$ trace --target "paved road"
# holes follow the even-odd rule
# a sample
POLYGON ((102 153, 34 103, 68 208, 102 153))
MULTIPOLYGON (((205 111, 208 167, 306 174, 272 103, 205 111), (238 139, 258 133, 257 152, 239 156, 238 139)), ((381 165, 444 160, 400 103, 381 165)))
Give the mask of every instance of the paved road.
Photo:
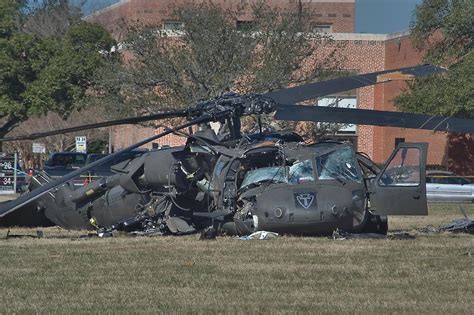
POLYGON ((0 194, 0 203, 3 202, 15 199, 20 195, 18 194, 10 194, 6 195, 6 194, 4 195, 0 194))

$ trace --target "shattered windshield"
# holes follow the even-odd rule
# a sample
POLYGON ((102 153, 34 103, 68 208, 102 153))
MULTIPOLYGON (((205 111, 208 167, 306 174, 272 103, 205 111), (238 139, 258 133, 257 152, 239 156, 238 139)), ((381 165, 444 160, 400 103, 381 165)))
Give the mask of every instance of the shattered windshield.
POLYGON ((303 182, 314 181, 313 169, 313 165, 310 159, 302 161, 298 161, 291 166, 289 172, 289 182, 293 184, 297 184, 303 182))
POLYGON ((362 179, 360 175, 356 166, 357 165, 357 161, 355 157, 351 148, 346 146, 342 148, 317 157, 316 164, 318 169, 319 179, 342 179, 361 182, 362 179))
POLYGON ((285 173, 285 168, 281 166, 277 166, 273 167, 266 167, 253 170, 247 172, 245 177, 241 185, 241 188, 244 188, 251 185, 251 184, 255 184, 265 182, 284 183, 288 182, 287 181, 285 173))
POLYGON ((310 159, 307 160, 297 161, 290 167, 286 167, 280 166, 259 168, 248 172, 247 173, 241 185, 241 189, 251 185, 265 182, 297 184, 310 181, 314 181, 313 169, 313 165, 310 159), (286 177, 288 173, 289 177, 286 177))

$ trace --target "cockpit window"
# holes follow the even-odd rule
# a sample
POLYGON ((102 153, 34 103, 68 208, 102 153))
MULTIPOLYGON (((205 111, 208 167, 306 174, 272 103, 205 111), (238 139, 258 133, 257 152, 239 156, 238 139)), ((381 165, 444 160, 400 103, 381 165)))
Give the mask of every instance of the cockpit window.
POLYGON ((378 184, 382 186, 419 186, 421 182, 420 168, 421 152, 419 148, 411 148, 403 147, 398 149, 398 150, 392 158, 380 177, 378 184))
POLYGON ((245 177, 241 185, 241 188, 245 188, 253 184, 258 184, 266 182, 277 183, 286 183, 287 181, 285 173, 285 168, 281 166, 275 166, 273 167, 265 167, 253 170, 247 172, 245 177))
POLYGON ((342 148, 328 153, 320 156, 316 158, 316 163, 319 176, 319 179, 323 180, 332 179, 339 179, 355 181, 360 182, 362 181, 361 177, 356 166, 357 162, 353 153, 350 147, 342 147, 342 148))
POLYGON ((312 162, 308 159, 309 160, 299 161, 293 164, 289 169, 289 183, 294 184, 298 184, 303 182, 314 181, 313 168, 312 162))
POLYGON ((290 167, 276 166, 259 168, 247 172, 241 185, 241 189, 252 186, 252 185, 257 186, 263 183, 283 183, 298 184, 310 181, 314 181, 313 162, 309 159, 308 160, 298 161, 294 162, 290 167))

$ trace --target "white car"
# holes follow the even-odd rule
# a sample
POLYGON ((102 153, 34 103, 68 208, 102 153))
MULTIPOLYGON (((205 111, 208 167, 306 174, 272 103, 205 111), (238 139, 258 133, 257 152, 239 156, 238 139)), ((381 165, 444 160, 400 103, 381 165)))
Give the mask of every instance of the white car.
POLYGON ((426 185, 427 201, 432 202, 474 202, 474 183, 470 180, 461 176, 458 176, 451 172, 443 171, 426 171, 426 185))

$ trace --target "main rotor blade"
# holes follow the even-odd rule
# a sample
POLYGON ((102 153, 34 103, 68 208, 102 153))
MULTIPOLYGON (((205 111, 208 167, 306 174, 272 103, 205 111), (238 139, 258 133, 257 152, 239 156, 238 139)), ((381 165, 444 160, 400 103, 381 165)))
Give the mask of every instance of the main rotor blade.
POLYGON ((419 114, 396 112, 373 110, 341 108, 334 107, 316 106, 286 105, 279 105, 274 118, 278 120, 303 121, 326 122, 333 123, 356 124, 407 128, 464 133, 474 133, 474 119, 466 119, 419 114))
POLYGON ((208 122, 212 120, 211 116, 205 115, 191 121, 171 129, 171 128, 161 133, 141 141, 124 149, 104 157, 64 176, 56 180, 50 182, 41 187, 21 196, 14 200, 0 205, 0 218, 30 202, 40 197, 52 189, 70 180, 95 167, 113 160, 119 155, 137 148, 147 143, 160 138, 176 131, 182 129, 198 124, 208 122))
POLYGON ((172 112, 168 112, 155 114, 144 116, 134 117, 110 121, 89 124, 83 125, 51 131, 45 132, 34 133, 27 135, 23 135, 5 138, 0 138, 0 142, 14 141, 21 140, 32 140, 44 137, 49 136, 68 133, 91 129, 111 126, 129 124, 134 124, 147 121, 164 119, 168 118, 183 117, 187 117, 187 111, 176 111, 172 112))
POLYGON ((346 77, 342 77, 330 80, 312 83, 267 93, 263 95, 273 99, 276 103, 283 104, 289 104, 298 103, 303 101, 317 98, 322 96, 367 86, 397 80, 404 80, 411 79, 415 77, 422 77, 437 73, 445 72, 446 69, 427 64, 423 65, 382 71, 346 77))

